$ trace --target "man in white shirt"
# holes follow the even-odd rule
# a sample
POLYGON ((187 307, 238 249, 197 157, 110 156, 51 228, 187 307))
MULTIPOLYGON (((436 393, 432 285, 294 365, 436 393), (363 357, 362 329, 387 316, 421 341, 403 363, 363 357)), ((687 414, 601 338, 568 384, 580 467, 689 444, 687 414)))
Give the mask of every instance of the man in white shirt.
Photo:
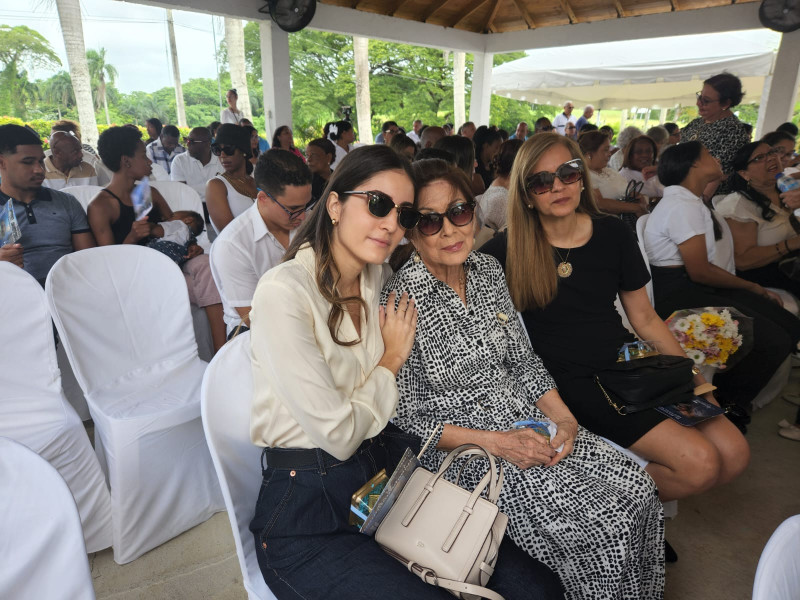
POLYGON ((249 318, 253 296, 258 282, 262 275, 281 261, 297 226, 301 224, 306 214, 306 206, 311 198, 311 172, 302 159, 290 152, 268 151, 260 156, 254 172, 254 177, 259 190, 256 203, 226 226, 213 243, 210 255, 211 270, 222 300, 227 332, 230 338, 241 322, 243 326, 242 331, 250 325, 249 318))
POLYGON ((562 135, 565 135, 565 127, 568 122, 577 123, 577 118, 572 114, 574 107, 574 103, 571 101, 566 101, 563 107, 563 112, 556 117, 553 122, 553 126, 556 132, 562 135))
POLYGON ((196 191, 205 202, 206 183, 223 170, 218 157, 211 152, 211 136, 207 127, 197 127, 191 130, 186 140, 187 152, 178 155, 173 159, 170 176, 171 180, 186 183, 196 191))
POLYGON ((408 137, 413 141, 418 144, 420 143, 419 133, 422 128, 423 124, 420 119, 416 119, 413 123, 413 130, 407 133, 407 137, 408 137))
POLYGON ((43 185, 52 189, 60 190, 66 187, 82 185, 98 185, 98 179, 97 172, 93 164, 84 160, 81 142, 73 132, 54 131, 49 139, 51 154, 44 159, 45 178, 43 185))

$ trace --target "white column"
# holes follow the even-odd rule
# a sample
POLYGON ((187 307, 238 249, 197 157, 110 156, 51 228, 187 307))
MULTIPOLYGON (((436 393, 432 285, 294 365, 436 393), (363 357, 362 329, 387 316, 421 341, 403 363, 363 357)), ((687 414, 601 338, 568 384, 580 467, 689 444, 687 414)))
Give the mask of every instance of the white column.
MULTIPOLYGON (((470 121, 473 121, 477 126, 484 125, 489 125, 491 94, 491 78, 493 62, 493 54, 475 51, 474 57, 470 109, 470 121)), ((462 124, 456 123, 456 128, 462 124)))
POLYGON ((285 125, 292 125, 292 117, 289 46, 288 33, 273 25, 269 20, 259 21, 261 51, 262 77, 266 131, 267 139, 271 140, 273 133, 278 126, 285 125))
POLYGON ((791 118, 800 82, 800 64, 798 60, 800 53, 800 30, 783 34, 771 75, 765 82, 765 93, 762 97, 760 107, 758 120, 754 140, 758 138, 791 118))
POLYGON ((659 118, 659 125, 662 125, 666 122, 667 118, 667 113, 668 109, 663 107, 660 111, 659 118))
POLYGON ((453 69, 454 110, 454 125, 456 129, 466 121, 465 94, 465 52, 454 52, 453 69))
POLYGON ((628 109, 623 109, 621 112, 619 130, 617 134, 622 131, 625 127, 628 116, 628 109))

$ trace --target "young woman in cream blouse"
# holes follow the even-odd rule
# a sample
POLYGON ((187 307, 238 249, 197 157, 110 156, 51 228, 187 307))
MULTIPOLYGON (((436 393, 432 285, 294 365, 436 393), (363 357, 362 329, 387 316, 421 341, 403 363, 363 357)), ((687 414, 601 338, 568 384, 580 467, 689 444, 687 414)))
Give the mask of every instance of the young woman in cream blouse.
MULTIPOLYGON (((254 296, 251 320, 254 396, 251 414, 251 440, 262 448, 263 480, 250 528, 254 535, 259 565, 270 591, 280 599, 391 597, 395 599, 452 599, 448 591, 426 584, 348 522, 351 495, 382 468, 388 470, 406 446, 418 444, 420 440, 388 425, 399 400, 395 377, 411 352, 417 320, 416 306, 407 294, 389 296, 386 307, 379 307, 379 294, 391 271, 384 263, 407 230, 416 224, 415 188, 408 163, 387 146, 372 146, 351 150, 331 177, 326 193, 298 231, 283 262, 262 276, 254 296)), ((489 586, 507 598, 543 598, 543 583, 552 583, 553 575, 505 539, 489 586)))

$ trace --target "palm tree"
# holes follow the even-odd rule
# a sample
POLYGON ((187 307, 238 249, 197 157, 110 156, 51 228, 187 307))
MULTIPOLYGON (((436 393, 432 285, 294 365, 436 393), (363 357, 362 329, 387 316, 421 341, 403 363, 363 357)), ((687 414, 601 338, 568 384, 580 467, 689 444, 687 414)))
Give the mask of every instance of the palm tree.
POLYGON ((118 75, 118 72, 114 66, 106 62, 106 48, 101 48, 97 51, 91 49, 86 52, 86 56, 92 85, 97 90, 96 101, 97 108, 99 109, 101 100, 105 113, 107 125, 111 124, 109 115, 106 89, 107 83, 113 86, 118 75))
POLYGON ((242 20, 224 17, 225 31, 225 40, 227 47, 232 88, 237 89, 238 97, 237 107, 242 112, 244 117, 252 120, 252 113, 247 84, 245 61, 244 36, 242 20))
POLYGON ((40 91, 41 98, 47 103, 56 105, 60 120, 62 107, 67 108, 75 105, 73 87, 69 73, 64 71, 60 71, 42 83, 40 91))
POLYGON ((92 146, 97 143, 98 135, 97 125, 91 93, 91 82, 86 57, 81 15, 80 0, 55 0, 65 45, 71 79, 75 96, 82 133, 83 142, 92 146))

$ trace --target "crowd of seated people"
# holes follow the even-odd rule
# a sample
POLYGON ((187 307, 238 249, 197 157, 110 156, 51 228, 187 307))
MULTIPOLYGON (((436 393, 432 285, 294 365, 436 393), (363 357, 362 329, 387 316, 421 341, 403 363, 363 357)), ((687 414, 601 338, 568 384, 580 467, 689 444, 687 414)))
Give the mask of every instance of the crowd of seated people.
MULTIPOLYGON (((207 313, 216 349, 250 327, 254 385, 250 435, 263 449, 264 482, 251 525, 262 575, 276 597, 357 597, 384 591, 398 598, 445 598, 446 592, 424 583, 347 523, 351 494, 399 453, 432 437, 424 465, 435 470, 448 451, 463 443, 480 443, 504 462, 506 482, 499 503, 510 522, 489 587, 507 598, 663 598, 665 545, 662 502, 698 494, 737 478, 749 464, 750 448, 744 436, 753 399, 798 347, 800 323, 769 287, 800 296, 800 224, 792 211, 800 206, 800 191, 783 193, 775 187, 775 174, 797 174, 796 131, 784 128, 751 143, 731 109, 741 100, 741 84, 727 74, 706 80, 697 100, 700 117, 682 129, 672 122, 643 132, 631 126, 620 131, 614 153, 614 130, 593 124, 590 104, 578 120, 569 101, 557 118, 518 123, 511 136, 494 126, 466 122, 456 129, 415 120, 406 132, 396 120, 382 122, 376 145, 362 147, 350 120, 332 122, 301 153, 287 124, 276 129, 270 147, 237 107, 233 89, 219 123, 192 129, 181 145, 177 128, 151 119, 147 144, 136 127, 111 127, 99 137, 99 158, 88 158, 76 134, 54 129, 46 161, 39 137, 21 126, 0 126, 0 200, 13 199, 24 238, 0 249, 0 257, 27 270, 42 283, 59 256, 99 244, 141 244, 170 254, 184 272, 190 299, 207 313), (605 399, 593 375, 616 362, 620 346, 634 340, 613 304, 617 297, 636 337, 656 342, 663 354, 686 355, 663 321, 676 309, 728 305, 753 318, 753 349, 732 371, 715 373, 708 402, 737 408, 687 429, 654 409, 622 416, 605 399), (197 191, 208 210, 206 217, 174 211, 153 187, 153 212, 136 221, 130 198, 135 184, 152 173, 153 164, 197 191), (85 213, 75 199, 59 190, 85 178, 104 187, 85 213), (551 440, 514 424, 527 418, 549 419, 557 426, 551 440), (208 255, 194 241, 205 219, 217 235, 208 255), (642 254, 629 224, 647 214, 642 254), (371 567, 362 577, 341 577, 353 560, 371 567), (484 246, 475 243, 483 225, 493 230, 484 246), (651 280, 645 260, 652 270, 653 305, 645 288, 651 280), (97 162, 112 175, 104 183, 97 162), (294 501, 281 502, 292 485, 294 501)), ((463 470, 464 485, 475 485, 482 475, 474 463, 463 470)), ((780 435, 800 440, 798 424, 784 423, 780 435)), ((703 374, 694 374, 694 385, 706 384, 703 374)))

